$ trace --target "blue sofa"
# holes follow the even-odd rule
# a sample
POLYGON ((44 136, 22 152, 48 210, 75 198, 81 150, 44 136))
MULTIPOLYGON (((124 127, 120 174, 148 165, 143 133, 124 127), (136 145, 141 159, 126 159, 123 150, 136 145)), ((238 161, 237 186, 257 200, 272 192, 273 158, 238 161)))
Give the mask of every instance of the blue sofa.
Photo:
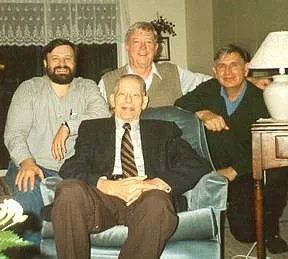
MULTIPOLYGON (((161 259, 186 259, 197 258, 202 259, 223 258, 223 240, 222 225, 223 213, 226 209, 227 189, 227 179, 213 171, 203 177, 195 187, 184 194, 188 202, 188 211, 178 213, 179 219, 179 224, 176 231, 167 244, 161 256, 161 259)), ((142 114, 142 118, 157 119, 173 121, 179 126, 183 133, 183 138, 187 140, 198 153, 211 161, 205 136, 205 132, 202 124, 191 112, 185 111, 175 107, 161 107, 157 108, 149 108, 142 114)), ((108 258, 117 258, 121 247, 127 237, 127 227, 123 226, 117 226, 97 234, 91 234, 91 258, 97 258, 101 259, 108 258)), ((51 222, 44 221, 42 230, 41 251, 52 258, 57 258, 53 236, 53 230, 51 222)), ((57 184, 62 179, 54 177, 44 179, 41 185, 41 191, 43 196, 44 204, 47 205, 53 201, 55 188, 57 184)))

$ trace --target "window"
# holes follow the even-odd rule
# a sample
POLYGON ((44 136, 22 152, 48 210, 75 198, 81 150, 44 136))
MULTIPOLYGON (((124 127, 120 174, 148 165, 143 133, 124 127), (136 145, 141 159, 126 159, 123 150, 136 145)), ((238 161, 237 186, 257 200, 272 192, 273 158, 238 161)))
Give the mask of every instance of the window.
POLYGON ((57 38, 65 38, 70 40, 78 45, 80 54, 78 59, 77 76, 93 79, 94 81, 98 82, 104 73, 117 67, 117 63, 122 65, 122 54, 123 37, 121 31, 126 31, 128 25, 126 0, 12 0, 1 0, 0 11, 0 63, 5 65, 5 69, 0 71, 0 168, 6 168, 8 164, 9 155, 4 145, 3 136, 6 118, 9 105, 13 94, 15 90, 21 82, 35 76, 42 76, 43 70, 41 51, 41 47, 45 45, 51 40, 57 38))

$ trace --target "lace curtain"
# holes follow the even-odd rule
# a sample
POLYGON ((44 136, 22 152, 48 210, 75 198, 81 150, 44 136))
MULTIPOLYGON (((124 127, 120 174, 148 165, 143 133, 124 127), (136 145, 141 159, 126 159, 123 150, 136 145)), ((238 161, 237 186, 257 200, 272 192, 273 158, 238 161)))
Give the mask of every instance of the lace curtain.
POLYGON ((90 44, 117 43, 118 49, 118 62, 121 63, 124 56, 123 51, 123 37, 129 24, 127 8, 127 0, 0 0, 0 45, 15 45, 19 46, 38 45, 42 46, 46 44, 51 40, 57 38, 66 38, 77 44, 81 43, 90 44))

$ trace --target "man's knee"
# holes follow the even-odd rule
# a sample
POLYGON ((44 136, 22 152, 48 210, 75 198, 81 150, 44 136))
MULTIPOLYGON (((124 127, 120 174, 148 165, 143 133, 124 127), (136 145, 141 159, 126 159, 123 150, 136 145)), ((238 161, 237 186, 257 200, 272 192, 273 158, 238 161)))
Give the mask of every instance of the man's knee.
POLYGON ((23 191, 20 191, 17 189, 14 191, 12 195, 15 200, 20 203, 23 208, 24 212, 32 212, 36 214, 36 215, 40 215, 40 211, 43 206, 43 201, 41 193, 39 187, 35 186, 33 191, 32 191, 28 185, 28 189, 26 192, 22 190, 23 191))
POLYGON ((81 195, 85 190, 87 186, 86 183, 80 180, 74 179, 65 179, 58 184, 56 188, 55 198, 59 198, 60 197, 68 202, 70 201, 75 202, 76 202, 84 195, 81 195))
POLYGON ((149 223, 151 227, 157 229, 158 226, 161 226, 161 232, 169 236, 174 232, 178 222, 178 218, 174 207, 172 199, 169 194, 165 192, 157 190, 154 190, 146 192, 144 196, 143 194, 141 205, 142 203, 142 206, 139 211, 145 220, 145 221, 149 223))
POLYGON ((165 192, 157 190, 152 190, 142 194, 141 200, 142 206, 143 206, 149 211, 149 215, 151 213, 157 214, 158 213, 163 213, 163 211, 172 211, 176 213, 174 208, 172 199, 169 194, 165 192))

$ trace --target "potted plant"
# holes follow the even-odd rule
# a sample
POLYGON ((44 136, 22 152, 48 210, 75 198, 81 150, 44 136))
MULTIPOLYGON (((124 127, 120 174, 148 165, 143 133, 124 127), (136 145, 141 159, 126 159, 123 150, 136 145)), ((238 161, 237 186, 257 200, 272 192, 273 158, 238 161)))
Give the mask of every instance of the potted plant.
POLYGON ((150 22, 157 32, 158 34, 158 43, 159 45, 157 53, 154 59, 155 62, 160 61, 166 61, 170 60, 170 49, 169 36, 173 36, 172 37, 176 36, 175 28, 175 24, 172 23, 162 16, 158 16, 160 17, 150 22))
POLYGON ((168 21, 167 19, 162 16, 159 16, 159 18, 152 21, 151 22, 151 23, 154 27, 158 34, 160 38, 168 34, 168 35, 173 37, 177 35, 174 29, 175 28, 175 24, 172 24, 174 23, 168 21))

